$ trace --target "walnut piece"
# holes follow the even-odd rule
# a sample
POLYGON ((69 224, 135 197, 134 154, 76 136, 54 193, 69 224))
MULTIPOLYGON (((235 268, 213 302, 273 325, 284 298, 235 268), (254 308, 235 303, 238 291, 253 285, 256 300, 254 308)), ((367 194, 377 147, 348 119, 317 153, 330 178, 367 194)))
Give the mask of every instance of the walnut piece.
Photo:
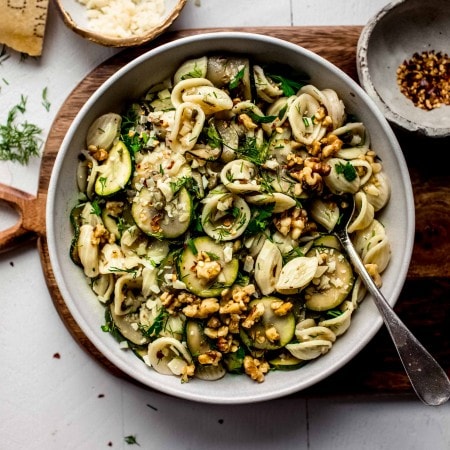
POLYGON ((245 373, 253 380, 262 383, 265 379, 264 375, 268 372, 270 367, 267 362, 258 360, 258 359, 248 355, 244 359, 244 367, 245 373))

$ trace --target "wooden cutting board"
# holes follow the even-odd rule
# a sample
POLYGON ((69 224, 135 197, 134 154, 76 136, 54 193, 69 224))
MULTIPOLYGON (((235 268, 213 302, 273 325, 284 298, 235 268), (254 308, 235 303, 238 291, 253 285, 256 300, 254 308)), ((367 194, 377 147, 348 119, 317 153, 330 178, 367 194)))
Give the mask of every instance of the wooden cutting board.
MULTIPOLYGON (((408 277, 395 309, 406 324, 446 370, 450 372, 450 240, 448 235, 450 228, 450 177, 444 165, 436 164, 436 159, 423 157, 422 148, 426 145, 428 156, 433 146, 448 146, 448 142, 437 143, 404 136, 399 133, 398 137, 405 153, 413 182, 416 206, 416 242, 408 277)), ((181 37, 215 31, 228 31, 232 29, 197 29, 168 33, 149 45, 124 51, 103 63, 82 80, 65 101, 52 126, 46 143, 42 160, 38 194, 34 197, 0 184, 0 200, 5 200, 15 206, 21 215, 21 222, 6 232, 0 232, 0 252, 36 238, 47 285, 55 306, 63 322, 81 347, 116 376, 127 378, 123 373, 102 356, 81 331, 68 310, 56 284, 49 259, 45 233, 45 203, 52 167, 60 145, 66 132, 78 111, 94 91, 111 75, 128 62, 151 48, 181 37)), ((412 390, 386 330, 382 328, 378 334, 361 353, 337 373, 315 386, 296 395, 370 394, 412 394, 412 390)), ((341 27, 237 28, 232 30, 252 32, 274 36, 308 48, 338 66, 356 80, 355 51, 361 29, 358 25, 341 27)))

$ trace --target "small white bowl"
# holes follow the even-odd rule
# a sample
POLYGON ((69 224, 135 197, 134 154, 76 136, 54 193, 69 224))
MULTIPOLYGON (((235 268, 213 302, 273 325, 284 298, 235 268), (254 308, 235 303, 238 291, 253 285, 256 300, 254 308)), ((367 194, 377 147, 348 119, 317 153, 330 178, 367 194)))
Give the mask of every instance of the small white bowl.
POLYGON ((129 47, 142 45, 154 39, 164 32, 173 22, 178 16, 184 7, 187 0, 165 0, 165 11, 158 24, 146 30, 141 34, 123 38, 118 38, 104 34, 93 28, 87 16, 87 7, 75 0, 56 0, 56 4, 59 11, 65 24, 76 33, 84 38, 101 45, 112 47, 129 47))
POLYGON ((171 395, 186 399, 210 403, 227 404, 247 403, 272 399, 299 391, 315 384, 332 374, 353 358, 372 338, 382 325, 382 320, 371 298, 366 298, 356 312, 349 330, 337 340, 330 352, 294 371, 272 371, 260 385, 246 376, 226 375, 223 379, 212 382, 194 379, 187 383, 181 383, 179 378, 160 374, 149 368, 131 352, 121 350, 112 336, 102 331, 100 327, 104 322, 104 309, 88 284, 82 270, 70 260, 69 250, 73 234, 69 218, 71 208, 77 203, 78 195, 75 172, 80 149, 84 147, 87 130, 93 120, 102 114, 113 111, 120 112, 130 99, 139 98, 150 85, 168 77, 188 58, 227 52, 243 54, 260 63, 289 64, 294 72, 310 74, 311 80, 319 89, 333 88, 345 103, 347 112, 357 116, 369 130, 373 149, 379 154, 385 171, 391 181, 391 199, 380 215, 380 220, 386 227, 391 245, 392 256, 388 267, 383 274, 383 293, 393 306, 402 290, 411 257, 414 237, 414 204, 411 183, 404 157, 393 132, 386 120, 364 91, 349 76, 321 57, 297 45, 266 36, 246 33, 223 32, 198 35, 178 40, 156 48, 135 59, 113 75, 92 95, 76 116, 60 148, 53 170, 49 187, 46 215, 48 248, 52 266, 59 289, 71 314, 86 336, 111 363, 142 384, 171 395))
POLYGON ((450 136, 450 106, 442 106, 429 111, 414 106, 413 102, 402 94, 397 83, 396 69, 404 62, 411 59, 414 53, 435 51, 450 54, 450 2, 446 0, 398 0, 389 4, 371 19, 362 31, 357 48, 357 68, 360 83, 390 122, 404 130, 425 136, 438 138, 450 136))

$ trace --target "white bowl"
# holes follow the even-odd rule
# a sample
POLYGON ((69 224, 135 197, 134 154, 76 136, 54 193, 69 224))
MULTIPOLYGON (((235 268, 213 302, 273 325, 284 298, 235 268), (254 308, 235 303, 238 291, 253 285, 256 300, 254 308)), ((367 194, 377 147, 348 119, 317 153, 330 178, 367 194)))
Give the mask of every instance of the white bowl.
POLYGON ((294 71, 310 74, 313 83, 320 88, 334 88, 345 103, 348 112, 355 114, 367 125, 374 148, 382 159, 384 168, 392 183, 392 198, 379 219, 386 227, 392 248, 392 260, 383 275, 383 293, 393 306, 400 294, 407 272, 412 251, 414 232, 414 203, 409 175, 402 152, 390 127, 380 112, 361 88, 349 77, 330 63, 313 53, 291 43, 261 35, 228 32, 199 35, 178 40, 155 49, 139 57, 117 72, 94 93, 77 115, 64 140, 57 157, 50 182, 47 207, 47 236, 50 257, 56 280, 69 310, 77 323, 88 338, 108 360, 131 377, 145 385, 165 393, 186 399, 210 403, 233 404, 261 401, 276 398, 302 390, 326 378, 353 358, 370 340, 380 328, 382 321, 373 303, 367 298, 355 314, 350 329, 338 339, 329 353, 295 371, 272 371, 260 385, 248 377, 227 375, 219 381, 209 382, 194 379, 182 385, 179 378, 161 375, 150 369, 131 353, 121 350, 114 338, 103 332, 100 327, 104 322, 104 310, 92 292, 80 268, 74 265, 68 255, 73 232, 69 221, 70 210, 77 202, 77 190, 75 172, 79 151, 83 147, 87 129, 96 117, 109 111, 120 111, 124 101, 141 96, 148 85, 170 76, 184 59, 210 53, 230 52, 250 55, 255 60, 285 64, 288 60, 294 71))
POLYGON ((411 59, 414 53, 420 53, 424 51, 439 51, 450 54, 450 2, 441 0, 397 0, 389 4, 374 16, 364 28, 359 39, 357 49, 357 69, 360 83, 390 122, 401 129, 428 137, 441 138, 450 136, 450 105, 441 107, 428 111, 415 106, 412 101, 402 94, 397 83, 396 69, 404 62, 411 59))

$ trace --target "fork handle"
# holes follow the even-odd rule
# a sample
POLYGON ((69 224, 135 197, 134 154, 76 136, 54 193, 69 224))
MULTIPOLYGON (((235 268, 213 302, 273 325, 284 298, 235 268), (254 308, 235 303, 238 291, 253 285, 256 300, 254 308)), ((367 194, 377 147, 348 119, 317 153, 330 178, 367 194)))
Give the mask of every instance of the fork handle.
POLYGON ((414 390, 424 404, 435 406, 445 403, 450 397, 450 380, 444 370, 411 332, 396 314, 374 282, 369 274, 350 240, 347 233, 343 236, 338 234, 339 239, 344 247, 356 271, 372 296, 375 303, 382 316, 384 322, 395 345, 400 358, 414 390))

